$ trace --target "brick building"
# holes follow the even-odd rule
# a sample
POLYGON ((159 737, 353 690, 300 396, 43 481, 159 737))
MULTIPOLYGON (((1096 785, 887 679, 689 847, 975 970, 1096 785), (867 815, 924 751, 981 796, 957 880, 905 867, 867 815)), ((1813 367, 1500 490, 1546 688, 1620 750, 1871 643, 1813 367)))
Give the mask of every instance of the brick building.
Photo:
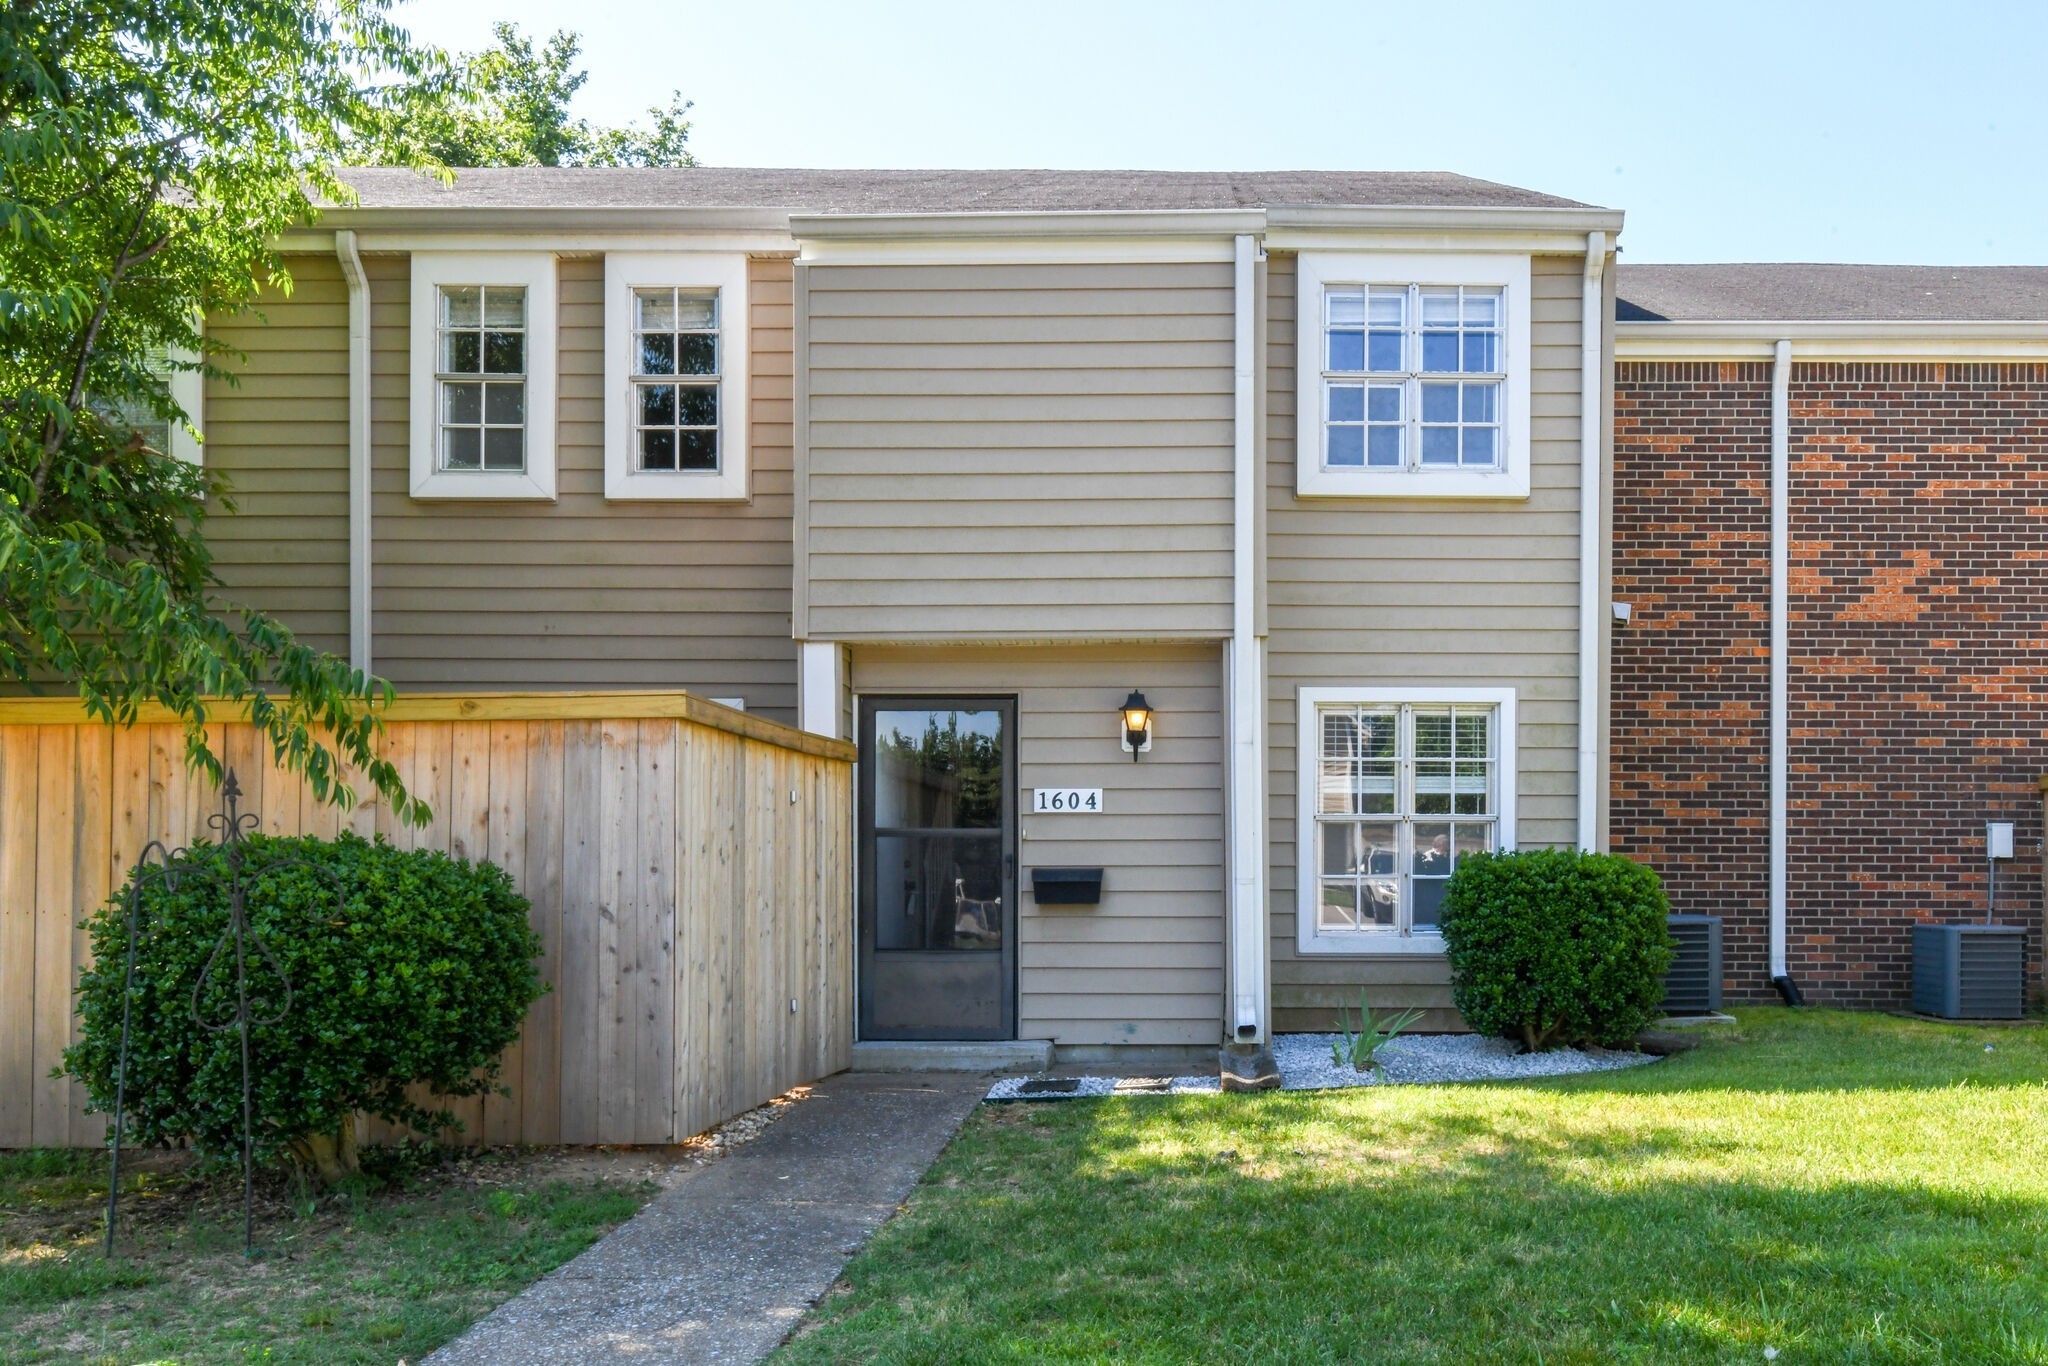
POLYGON ((1998 919, 2029 927, 2030 981, 2042 980, 2043 898, 2040 774, 2048 773, 2048 458, 2048 269, 1737 265, 1626 267, 1619 274, 1614 412, 1614 598, 1632 608, 1612 647, 1612 847, 1657 867, 1677 909, 1724 916, 1726 991, 1737 1001, 1772 997, 1772 725, 1784 730, 1782 968, 1812 1002, 1882 1008, 1906 1003, 1912 922, 1982 916, 1987 902, 1986 820, 2016 821, 2015 858, 1998 866, 1998 919), (1777 718, 1772 700, 1774 427, 1783 425, 1785 711, 1777 718))

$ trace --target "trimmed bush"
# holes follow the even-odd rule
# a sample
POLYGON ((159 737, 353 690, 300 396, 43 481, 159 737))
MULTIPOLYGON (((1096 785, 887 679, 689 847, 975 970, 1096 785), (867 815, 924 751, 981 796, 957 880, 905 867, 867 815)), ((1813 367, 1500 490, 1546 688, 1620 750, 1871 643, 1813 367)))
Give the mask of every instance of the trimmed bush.
MULTIPOLYGON (((245 870, 286 855, 306 862, 245 877, 247 924, 290 980, 291 1007, 278 1022, 251 1027, 255 1139, 259 1158, 274 1159, 287 1149, 330 1180, 354 1168, 353 1115, 358 1110, 426 1132, 458 1125, 447 1109, 429 1109, 405 1095, 416 1084, 444 1096, 475 1096, 494 1088, 500 1052, 517 1038, 526 1010, 543 990, 533 963, 541 944, 527 923, 528 905, 503 869, 345 835, 334 841, 256 836, 247 840, 245 870)), ((238 1155, 242 1119, 238 1032, 207 1030, 193 1019, 194 990, 229 926, 225 856, 219 847, 200 843, 188 855, 218 878, 182 877, 174 891, 147 877, 142 893, 126 1096, 128 1135, 142 1144, 188 1141, 210 1156, 238 1155)), ((64 1070, 87 1086, 93 1109, 111 1112, 121 1025, 127 889, 87 918, 96 963, 78 982, 83 1039, 65 1053, 64 1070)), ((215 1022, 234 1018, 233 948, 230 941, 199 994, 202 1013, 215 1022)), ((284 1003, 282 983, 253 947, 247 960, 252 1017, 275 1015, 284 1003)))
POLYGON ((1657 1016, 1672 952, 1666 897, 1653 871, 1624 857, 1569 850, 1541 849, 1461 857, 1447 885, 1440 923, 1453 980, 1453 1000, 1469 1026, 1480 1033, 1518 1039, 1530 1052, 1565 1045, 1623 1046, 1657 1016))

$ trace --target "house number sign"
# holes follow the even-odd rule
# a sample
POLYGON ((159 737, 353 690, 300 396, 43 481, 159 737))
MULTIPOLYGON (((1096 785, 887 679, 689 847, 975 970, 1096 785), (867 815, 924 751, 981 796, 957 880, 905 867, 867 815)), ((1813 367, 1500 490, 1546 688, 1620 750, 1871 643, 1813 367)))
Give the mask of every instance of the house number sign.
POLYGON ((1098 814, 1103 810, 1102 789, 1038 788, 1033 790, 1033 813, 1065 813, 1098 814))

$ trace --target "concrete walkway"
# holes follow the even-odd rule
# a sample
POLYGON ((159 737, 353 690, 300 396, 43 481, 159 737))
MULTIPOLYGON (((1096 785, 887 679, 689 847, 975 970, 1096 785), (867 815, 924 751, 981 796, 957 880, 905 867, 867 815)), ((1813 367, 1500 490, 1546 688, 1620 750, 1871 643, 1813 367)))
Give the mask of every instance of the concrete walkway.
POLYGON ((848 1073, 826 1079, 762 1135, 657 1196, 636 1217, 426 1359, 452 1366, 571 1362, 754 1363, 773 1351, 876 1228, 893 1213, 990 1086, 987 1075, 848 1073))

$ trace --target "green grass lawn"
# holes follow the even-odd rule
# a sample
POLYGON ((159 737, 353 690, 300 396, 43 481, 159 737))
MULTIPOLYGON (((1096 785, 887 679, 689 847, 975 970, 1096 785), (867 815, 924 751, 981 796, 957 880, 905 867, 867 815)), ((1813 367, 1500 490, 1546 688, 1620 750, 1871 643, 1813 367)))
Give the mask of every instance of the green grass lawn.
POLYGON ((917 1362, 1107 1359, 1148 1361, 1583 1362, 1809 1362, 2048 1362, 2048 1029, 1972 1029, 1837 1012, 1753 1009, 1696 1051, 1649 1067, 1536 1083, 1371 1089, 1290 1095, 1130 1098, 983 1107, 779 1360, 917 1362))
MULTIPOLYGON (((629 1217, 656 1190, 640 1169, 608 1171, 604 1162, 559 1164, 549 1154, 500 1151, 423 1161, 352 1193, 309 1198, 281 1178, 267 1180, 258 1207, 257 1260, 242 1258, 239 1177, 196 1177, 159 1159, 130 1176, 124 1159, 121 1256, 109 1263, 98 1256, 107 1183, 103 1151, 0 1151, 0 1362, 209 1363, 213 1362, 334 1363, 414 1361, 629 1217)), ((392 1167, 392 1153, 365 1156, 392 1167)))

